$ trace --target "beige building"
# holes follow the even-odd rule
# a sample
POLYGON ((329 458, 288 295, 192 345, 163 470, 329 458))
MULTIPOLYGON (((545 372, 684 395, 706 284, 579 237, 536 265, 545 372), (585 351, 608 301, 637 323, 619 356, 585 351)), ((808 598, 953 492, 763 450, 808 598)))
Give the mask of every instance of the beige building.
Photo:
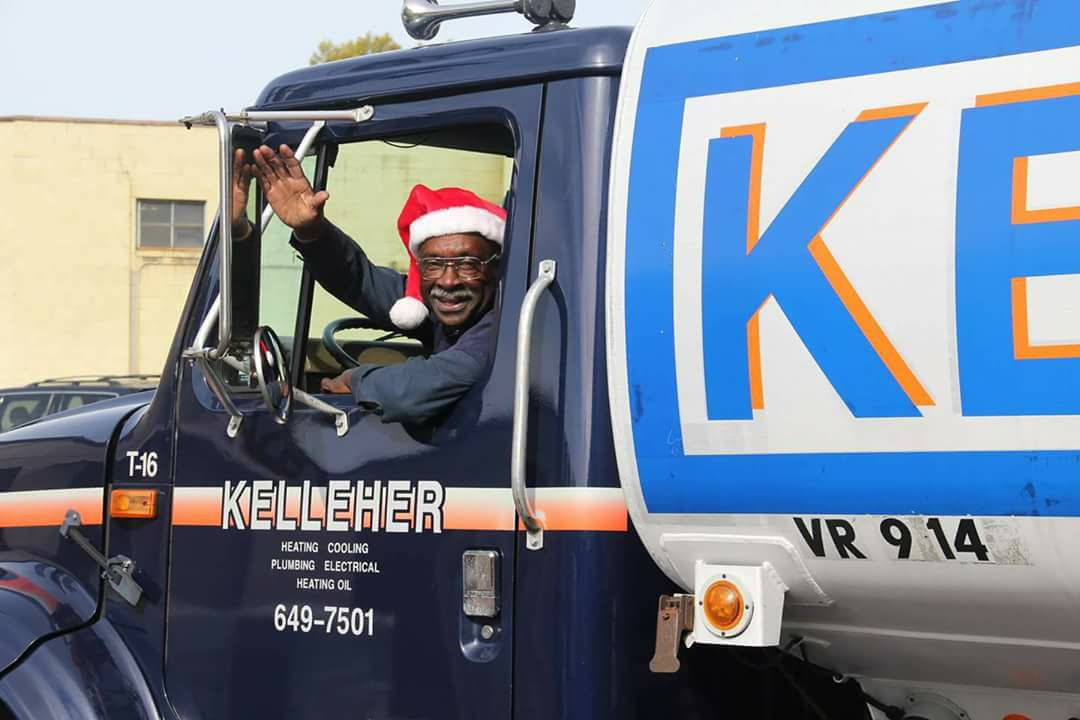
MULTIPOLYGON (((64 375, 160 373, 217 206, 217 142, 214 128, 187 129, 176 123, 24 117, 0 118, 0 144, 8 158, 0 178, 0 237, 6 246, 0 273, 0 328, 3 332, 0 356, 0 388, 64 375)), ((511 162, 504 158, 428 148, 402 148, 380 143, 363 143, 344 149, 331 177, 328 214, 355 235, 376 262, 404 268, 405 254, 394 230, 394 221, 411 183, 465 186, 498 203, 510 180, 511 162)), ((286 286, 297 284, 301 267, 276 221, 264 240, 262 321, 273 325, 282 334, 291 334, 292 303, 274 302, 285 294, 267 292, 269 275, 280 275, 286 286)), ((327 298, 317 301, 311 331, 317 335, 328 318, 356 313, 327 298)))
POLYGON ((216 211, 216 143, 213 129, 188 130, 176 123, 105 121, 52 118, 0 117, 0 145, 8 159, 0 176, 0 237, 6 245, 5 262, 0 268, 0 324, 9 350, 0 354, 0 387, 64 375, 160 373, 185 294, 190 285, 203 243, 190 241, 196 230, 203 236, 216 211), (179 207, 179 218, 163 217, 179 207), (142 237, 138 217, 146 213, 142 237))

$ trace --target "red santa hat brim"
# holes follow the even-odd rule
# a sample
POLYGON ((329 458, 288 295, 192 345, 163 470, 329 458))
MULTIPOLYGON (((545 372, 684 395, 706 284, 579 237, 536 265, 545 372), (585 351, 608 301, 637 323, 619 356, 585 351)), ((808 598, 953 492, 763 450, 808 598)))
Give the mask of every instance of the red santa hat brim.
POLYGON ((441 209, 426 213, 411 223, 409 227, 409 249, 415 255, 423 243, 430 238, 452 234, 477 233, 502 248, 505 229, 505 221, 493 212, 477 206, 461 206, 441 209))

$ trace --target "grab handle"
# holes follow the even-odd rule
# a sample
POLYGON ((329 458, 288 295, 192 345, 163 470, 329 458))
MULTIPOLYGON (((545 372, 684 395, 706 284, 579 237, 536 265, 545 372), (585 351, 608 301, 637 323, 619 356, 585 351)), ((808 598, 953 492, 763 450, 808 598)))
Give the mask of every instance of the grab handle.
POLYGON ((543 528, 536 516, 526 491, 526 466, 532 333, 536 308, 540 296, 556 279, 556 261, 548 259, 540 261, 538 274, 524 298, 519 319, 515 381, 511 473, 512 493, 517 513, 526 529, 526 547, 530 550, 540 550, 543 546, 543 528))

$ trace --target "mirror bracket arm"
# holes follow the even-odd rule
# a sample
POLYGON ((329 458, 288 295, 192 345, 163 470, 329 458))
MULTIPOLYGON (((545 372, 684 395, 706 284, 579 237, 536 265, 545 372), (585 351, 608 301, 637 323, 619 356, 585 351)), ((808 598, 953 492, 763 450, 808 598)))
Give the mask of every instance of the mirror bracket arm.
POLYGON ((338 437, 343 437, 347 434, 349 427, 348 416, 346 412, 327 403, 301 390, 294 388, 293 391, 295 399, 302 404, 320 412, 334 416, 336 429, 338 437))
POLYGON ((210 363, 209 357, 213 349, 202 349, 184 351, 184 357, 195 362, 203 373, 206 384, 229 416, 229 422, 225 432, 229 438, 236 438, 243 419, 243 415, 232 400, 210 363))

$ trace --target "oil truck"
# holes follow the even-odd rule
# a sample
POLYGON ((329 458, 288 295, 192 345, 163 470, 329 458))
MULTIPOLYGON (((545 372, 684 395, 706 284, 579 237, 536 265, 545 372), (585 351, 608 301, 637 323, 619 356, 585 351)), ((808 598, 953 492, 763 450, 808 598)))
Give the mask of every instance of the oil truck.
POLYGON ((520 35, 438 44, 304 68, 273 79, 249 108, 192 115, 183 122, 217 128, 222 217, 231 218, 234 151, 289 146, 337 222, 363 247, 389 236, 408 185, 417 181, 471 187, 507 213, 489 369, 437 422, 393 422, 320 384, 357 363, 406 362, 427 352, 410 337, 384 334, 317 284, 258 189, 249 198, 255 233, 241 243, 228 221, 212 227, 157 388, 41 419, 0 436, 0 716, 26 718, 705 719, 1068 720, 1080 717, 1080 346, 1080 4, 1068 0, 654 1, 634 28, 571 28, 573 1, 516 0, 458 5, 406 0, 402 16, 413 36, 431 41, 441 23, 469 15, 518 11, 537 27, 520 35))

